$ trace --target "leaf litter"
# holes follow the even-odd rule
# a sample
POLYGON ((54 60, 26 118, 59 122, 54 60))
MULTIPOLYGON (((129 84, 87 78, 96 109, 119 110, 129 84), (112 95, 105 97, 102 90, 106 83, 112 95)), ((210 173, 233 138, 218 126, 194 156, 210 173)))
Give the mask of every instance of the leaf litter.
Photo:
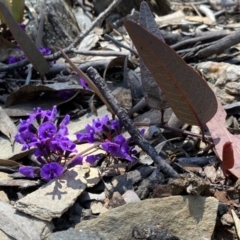
MULTIPOLYGON (((161 24, 157 25, 147 4, 143 2, 140 7, 140 25, 130 21, 125 21, 125 25, 132 40, 140 56, 140 62, 142 86, 135 88, 133 80, 130 85, 132 98, 127 96, 134 106, 139 100, 135 96, 144 96, 148 107, 141 107, 133 111, 133 117, 138 116, 150 109, 147 115, 148 120, 153 119, 153 123, 144 124, 146 128, 151 124, 155 124, 159 130, 157 135, 153 135, 149 140, 153 146, 161 148, 159 155, 181 176, 175 180, 170 181, 169 186, 175 191, 169 191, 167 195, 187 193, 191 195, 203 195, 210 196, 210 190, 227 194, 232 205, 238 206, 236 202, 226 190, 230 187, 237 191, 237 185, 233 186, 234 178, 239 178, 239 161, 238 136, 230 133, 225 125, 226 113, 222 105, 217 101, 214 93, 202 77, 185 62, 194 62, 198 55, 202 57, 202 53, 195 49, 190 52, 173 51, 169 46, 177 43, 170 44, 168 34, 163 28, 159 31, 161 24), (188 124, 180 128, 169 128, 164 124, 171 118, 163 114, 169 104, 176 115, 182 122, 188 124), (206 123, 212 138, 206 134, 204 140, 200 134, 188 131, 190 125, 197 125, 204 129, 206 123), (190 151, 186 150, 183 144, 184 136, 192 134, 195 142, 190 151), (215 156, 211 148, 211 138, 213 143, 216 154, 222 163, 205 160, 215 156), (154 109, 160 110, 156 118, 152 111, 154 109), (189 175, 181 174, 186 171, 189 175), (207 141, 204 147, 203 140, 207 141)), ((40 74, 34 73, 33 77, 38 79, 37 85, 30 81, 30 85, 20 87, 13 84, 13 89, 8 96, 0 113, 1 132, 5 135, 0 137, 1 166, 0 170, 10 172, 20 165, 36 164, 30 151, 21 151, 20 145, 16 142, 12 147, 19 117, 25 119, 34 107, 40 107, 44 109, 51 109, 54 104, 58 106, 58 117, 60 122, 66 113, 70 114, 71 120, 69 127, 69 137, 74 141, 76 133, 85 131, 86 125, 90 123, 97 113, 100 118, 109 111, 115 118, 118 112, 114 112, 104 97, 104 91, 95 86, 91 78, 66 56, 62 53, 67 62, 67 74, 72 75, 74 71, 89 84, 90 89, 86 89, 78 84, 72 85, 68 82, 64 83, 56 82, 52 84, 45 83, 46 79, 40 79, 40 75, 44 75, 47 70, 45 59, 40 55, 39 59, 40 69, 31 54, 30 48, 24 46, 23 50, 40 74), (64 99, 59 98, 59 92, 65 91, 64 99), (101 101, 105 104, 103 108, 101 101)), ((148 166, 138 160, 134 163, 124 162, 124 166, 120 165, 124 161, 105 154, 100 148, 95 151, 102 154, 101 159, 94 165, 103 177, 125 179, 127 174, 132 177, 138 196, 142 200, 150 197, 153 192, 155 196, 164 196, 161 192, 163 182, 167 182, 167 179, 159 180, 162 173, 157 171, 157 165, 150 161, 148 166), (137 171, 145 177, 139 181, 137 171), (157 172, 154 178, 153 172, 157 172)), ((124 59, 119 67, 117 56, 103 70, 94 60, 90 63, 104 74, 104 78, 107 82, 111 82, 111 89, 119 85, 114 79, 112 72, 116 67, 120 69, 120 81, 126 81, 126 72, 132 71, 140 77, 139 71, 136 67, 136 59, 132 57, 128 59, 128 67, 124 59)), ((29 187, 38 188, 39 182, 32 180, 18 180, 19 176, 16 171, 12 176, 13 180, 0 180, 0 185, 6 187, 29 187)), ((204 20, 211 28, 212 22, 207 18, 191 18, 182 11, 180 17, 190 28, 204 20)), ((90 144, 79 144, 77 147, 80 152, 88 151, 90 144)), ((8 47, 3 47, 0 60, 8 58, 8 47)), ((227 111, 234 110, 234 115, 238 116, 237 103, 235 105, 226 107, 227 111)), ((8 23, 14 34, 19 31, 13 21, 8 23)), ((104 179, 103 181, 110 198, 112 189, 104 179)), ((236 94, 231 84, 227 84, 226 89, 236 94)), ((171 21, 162 18, 162 23, 171 26, 171 21)), ((184 46, 182 36, 177 36, 178 42, 184 46)), ((238 120, 235 116, 235 127, 232 131, 237 131, 238 120)), ((129 143, 134 144, 134 136, 130 136, 129 143)), ((161 17, 157 16, 157 23, 161 22, 161 17)), ((96 38, 99 42, 101 47, 101 38, 96 38)), ((3 13, 8 14, 4 6, 3 13)), ((120 85, 124 89, 130 86, 120 85)), ((22 45, 22 40, 15 39, 22 45)), ((97 47, 91 43, 91 48, 97 47)), ((17 76, 15 71, 11 76, 17 76)), ((124 38, 124 45, 128 42, 124 38)), ((8 82, 9 90, 12 87, 8 82)), ((63 50, 67 55, 67 49, 63 50)), ((33 191, 29 188, 29 194, 33 191)), ((53 76, 47 75, 49 79, 53 76)), ((178 49, 177 45, 173 49, 178 49)))

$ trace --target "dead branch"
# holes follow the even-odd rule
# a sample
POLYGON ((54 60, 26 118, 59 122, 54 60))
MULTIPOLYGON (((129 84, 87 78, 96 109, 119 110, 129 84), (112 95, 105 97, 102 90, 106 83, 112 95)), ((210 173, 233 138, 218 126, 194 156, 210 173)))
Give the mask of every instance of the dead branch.
POLYGON ((154 161, 157 165, 160 170, 170 177, 178 177, 178 173, 168 164, 159 156, 155 149, 143 136, 140 132, 134 125, 132 121, 129 117, 126 112, 120 105, 111 92, 108 88, 106 83, 105 82, 94 68, 91 67, 87 69, 87 72, 90 77, 104 97, 120 120, 124 126, 128 131, 132 137, 135 143, 143 149, 154 161))

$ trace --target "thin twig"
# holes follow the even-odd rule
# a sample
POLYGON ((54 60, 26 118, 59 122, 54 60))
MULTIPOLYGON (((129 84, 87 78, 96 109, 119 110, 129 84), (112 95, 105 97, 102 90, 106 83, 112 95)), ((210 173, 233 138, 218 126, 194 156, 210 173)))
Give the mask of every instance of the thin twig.
POLYGON ((181 41, 181 42, 171 45, 171 47, 175 50, 181 49, 185 47, 189 48, 189 45, 193 45, 197 43, 198 42, 206 42, 217 40, 222 38, 230 34, 230 31, 226 30, 222 30, 224 31, 219 31, 208 33, 204 33, 204 35, 181 41))
MULTIPOLYGON (((92 23, 90 27, 84 32, 71 44, 67 47, 63 49, 64 54, 65 53, 69 53, 73 50, 70 50, 75 47, 92 31, 96 26, 101 24, 102 22, 110 13, 121 1, 122 0, 114 0, 108 7, 107 9, 100 14, 99 15, 92 23)), ((23 60, 23 61, 11 64, 0 66, 0 72, 2 72, 15 69, 21 67, 26 66, 29 62, 29 60, 27 59, 23 60)), ((45 56, 45 58, 47 61, 51 61, 56 60, 61 57, 61 52, 59 51, 49 56, 45 56)))
POLYGON ((237 30, 225 37, 215 42, 215 44, 209 46, 201 50, 197 53, 197 57, 202 58, 204 58, 210 56, 214 54, 218 54, 223 52, 224 50, 229 48, 239 43, 240 41, 240 29, 237 29, 237 30))
POLYGON ((125 57, 129 55, 128 54, 123 52, 111 51, 88 51, 80 50, 72 49, 72 52, 83 55, 92 56, 121 56, 125 57))
POLYGON ((106 82, 102 79, 98 73, 94 68, 90 67, 87 71, 88 74, 92 80, 99 89, 99 90, 105 98, 108 103, 114 111, 124 126, 126 128, 137 145, 141 147, 154 161, 157 165, 160 170, 170 177, 178 177, 178 173, 168 164, 159 156, 155 149, 143 136, 140 132, 134 125, 132 121, 127 114, 125 110, 124 110, 108 88, 106 82))
POLYGON ((97 87, 88 76, 84 73, 69 59, 65 53, 60 50, 60 51, 65 59, 70 65, 75 72, 83 79, 84 79, 89 86, 102 101, 107 107, 107 109, 112 113, 110 114, 114 115, 114 111, 111 108, 111 107, 105 99, 103 95, 101 93, 97 87))
MULTIPOLYGON (((166 130, 168 130, 174 132, 178 132, 178 133, 190 136, 200 138, 198 139, 202 139, 202 134, 200 134, 194 133, 189 131, 176 128, 171 127, 165 124, 162 124, 158 122, 154 123, 155 122, 146 123, 148 122, 134 122, 134 125, 140 127, 155 125, 166 130)), ((205 134, 205 138, 209 140, 213 139, 210 137, 212 136, 206 136, 205 134)))
POLYGON ((123 44, 112 37, 110 35, 106 34, 104 36, 105 39, 110 40, 115 43, 115 44, 128 50, 132 53, 137 56, 139 56, 139 55, 136 51, 129 47, 123 44))

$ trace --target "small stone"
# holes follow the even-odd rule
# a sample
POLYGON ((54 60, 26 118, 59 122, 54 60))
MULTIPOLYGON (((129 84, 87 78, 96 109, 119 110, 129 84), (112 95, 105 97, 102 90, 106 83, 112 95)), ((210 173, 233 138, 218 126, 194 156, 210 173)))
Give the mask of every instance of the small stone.
POLYGON ((41 187, 37 190, 16 202, 15 207, 20 211, 36 217, 40 219, 50 221, 54 218, 58 218, 72 206, 79 195, 85 190, 86 184, 85 176, 89 171, 89 167, 83 166, 77 166, 66 171, 60 178, 51 180, 46 184, 41 187))
POLYGON ((221 219, 220 219, 222 224, 226 226, 233 226, 234 222, 232 215, 228 213, 227 213, 223 215, 222 215, 221 219))
POLYGON ((126 203, 122 196, 119 192, 114 192, 113 195, 108 204, 109 209, 115 208, 123 205, 126 204, 126 203))
POLYGON ((120 193, 121 194, 122 194, 127 190, 133 189, 133 184, 132 179, 128 179, 126 174, 122 174, 124 175, 120 175, 113 178, 111 182, 113 187, 113 191, 116 191, 120 193))
POLYGON ((218 216, 222 216, 224 214, 228 212, 228 205, 220 202, 218 206, 218 216))
POLYGON ((142 154, 139 159, 139 162, 145 165, 152 165, 154 161, 152 159, 149 155, 145 154, 142 154))
POLYGON ((160 198, 167 197, 171 196, 171 189, 166 185, 158 185, 153 191, 153 198, 160 198))
POLYGON ((9 200, 5 192, 4 191, 0 191, 0 201, 7 202, 8 204, 9 200))
POLYGON ((125 202, 128 203, 133 202, 137 202, 141 201, 137 194, 132 190, 127 190, 122 196, 125 202))
POLYGON ((151 175, 151 174, 154 170, 156 168, 149 166, 143 166, 137 169, 141 174, 142 178, 146 178, 151 175))
POLYGON ((141 173, 137 170, 133 170, 135 171, 131 171, 127 173, 127 179, 131 179, 133 184, 134 184, 142 180, 142 178, 141 173))
POLYGON ((0 172, 0 181, 5 180, 11 180, 12 178, 8 176, 8 173, 2 172, 0 172))
POLYGON ((169 180, 168 185, 170 188, 172 192, 172 195, 179 195, 185 192, 186 190, 189 194, 194 195, 199 195, 201 194, 205 196, 212 195, 210 191, 210 186, 209 182, 193 174, 183 174, 179 176, 179 178, 169 180))
POLYGON ((100 178, 99 173, 97 168, 90 167, 90 170, 88 174, 89 174, 86 179, 87 181, 87 187, 92 187, 96 185, 100 182, 101 179, 100 178))
POLYGON ((105 208, 101 202, 92 202, 91 205, 91 210, 93 214, 100 214, 107 211, 109 210, 105 208))
POLYGON ((81 195, 80 202, 84 203, 85 202, 91 200, 96 200, 103 201, 106 197, 106 196, 105 192, 99 193, 100 194, 94 193, 90 193, 86 191, 84 191, 81 195))
POLYGON ((207 166, 204 168, 204 172, 207 178, 213 183, 215 183, 216 175, 217 177, 216 169, 215 167, 211 165, 212 166, 207 166))

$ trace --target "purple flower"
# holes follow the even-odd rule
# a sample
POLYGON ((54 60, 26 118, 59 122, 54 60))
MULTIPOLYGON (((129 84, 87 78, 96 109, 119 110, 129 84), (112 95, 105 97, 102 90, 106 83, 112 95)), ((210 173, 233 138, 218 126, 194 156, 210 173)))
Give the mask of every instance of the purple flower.
POLYGON ((76 158, 69 162, 68 167, 69 168, 71 168, 77 165, 82 165, 83 161, 83 157, 81 156, 77 156, 76 158))
POLYGON ((96 139, 94 138, 95 132, 94 128, 92 126, 88 125, 86 127, 86 133, 78 133, 76 134, 78 142, 86 142, 93 143, 96 139))
POLYGON ((67 138, 65 138, 59 141, 59 146, 63 151, 72 152, 76 152, 76 146, 72 141, 67 138))
POLYGON ((23 56, 10 56, 8 60, 9 65, 10 64, 18 62, 25 59, 27 57, 23 56))
POLYGON ((50 122, 44 122, 41 126, 40 124, 38 131, 40 140, 41 139, 52 138, 57 131, 57 128, 54 123, 50 122))
POLYGON ((98 155, 90 155, 86 157, 86 163, 87 161, 90 165, 94 165, 94 163, 98 160, 102 158, 102 155, 100 154, 96 154, 98 155))
POLYGON ((88 89, 88 84, 81 78, 79 79, 80 85, 82 85, 84 89, 88 89))
POLYGON ((74 94, 72 91, 66 90, 61 90, 63 91, 59 91, 57 95, 57 97, 62 98, 60 99, 66 100, 70 99, 74 94))
POLYGON ((134 159, 135 158, 131 157, 132 152, 133 153, 128 144, 126 139, 121 135, 118 135, 118 136, 114 138, 114 142, 107 141, 101 144, 102 148, 107 152, 108 152, 113 156, 129 160, 130 161, 134 161, 134 159))
POLYGON ((108 125, 110 125, 110 121, 107 115, 106 115, 101 119, 93 119, 92 122, 93 127, 95 132, 98 132, 109 131, 109 129, 108 125))
POLYGON ((21 29, 24 30, 25 30, 26 25, 22 23, 20 23, 18 24, 21 29))
POLYGON ((44 55, 50 55, 51 54, 51 50, 48 48, 40 48, 38 49, 41 54, 44 55))
POLYGON ((34 178, 35 176, 34 172, 34 168, 29 166, 23 166, 19 167, 19 172, 25 176, 29 178, 34 178))
POLYGON ((34 112, 29 115, 29 119, 32 119, 33 122, 36 118, 36 120, 39 125, 42 123, 49 121, 54 122, 56 120, 57 114, 57 107, 55 106, 54 105, 52 110, 43 110, 39 107, 34 109, 34 112))
POLYGON ((68 115, 66 115, 60 124, 60 127, 68 125, 70 122, 70 116, 68 115))
POLYGON ((38 142, 38 138, 33 133, 29 132, 21 132, 23 133, 19 133, 15 135, 15 138, 16 142, 17 142, 23 145, 22 150, 30 149, 32 146, 36 146, 36 145, 38 142))
POLYGON ((48 180, 52 180, 50 179, 56 178, 60 176, 61 176, 64 171, 63 167, 59 164, 55 162, 51 162, 51 163, 46 164, 41 168, 40 175, 43 179, 48 180))
POLYGON ((109 141, 110 140, 113 138, 112 135, 113 130, 114 132, 119 133, 121 129, 119 128, 121 128, 120 124, 118 120, 112 120, 112 122, 106 114, 103 118, 99 119, 100 118, 94 119, 92 121, 92 125, 89 125, 89 123, 86 127, 86 133, 77 133, 77 140, 80 142, 87 142, 92 143, 95 141, 104 141, 107 137, 109 141))
POLYGON ((110 124, 112 129, 118 133, 119 135, 121 128, 121 126, 120 121, 115 119, 116 120, 112 120, 110 124))

